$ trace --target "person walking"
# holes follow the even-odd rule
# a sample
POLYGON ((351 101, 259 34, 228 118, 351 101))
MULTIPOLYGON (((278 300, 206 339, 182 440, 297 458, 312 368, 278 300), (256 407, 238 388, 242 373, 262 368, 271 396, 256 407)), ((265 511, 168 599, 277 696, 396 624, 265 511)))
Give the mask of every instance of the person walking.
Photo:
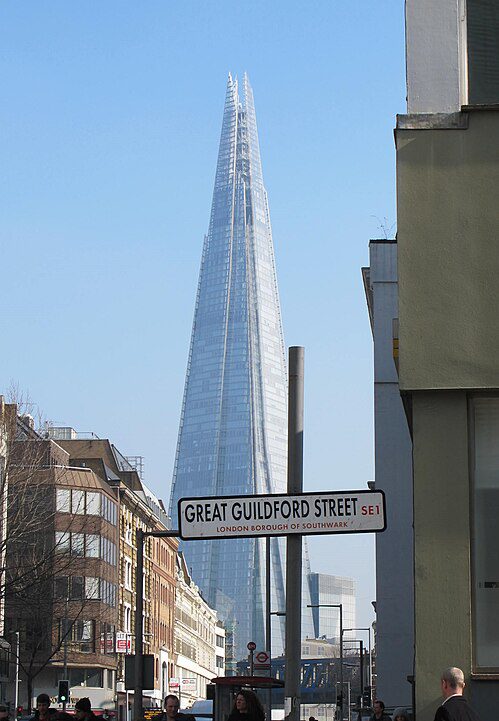
POLYGON ((82 697, 76 702, 75 707, 75 716, 78 721, 97 721, 97 718, 93 712, 92 712, 90 699, 87 697, 82 697))
POLYGON ((192 716, 185 714, 179 713, 180 705, 180 700, 175 694, 170 694, 165 697, 164 702, 165 711, 157 717, 157 721, 192 721, 192 716))
POLYGON ((400 708, 396 708, 394 712, 392 717, 393 721, 409 721, 409 717, 407 712, 405 708, 399 707, 400 708))
POLYGON ((441 679, 441 688, 444 699, 443 703, 439 706, 435 714, 435 721, 480 721, 480 718, 476 712, 468 703, 463 694, 465 685, 464 674, 462 670, 456 667, 449 667, 442 672, 441 679))
POLYGON ((36 703, 36 709, 33 714, 28 721, 50 721, 57 717, 57 709, 50 707, 50 699, 47 693, 42 693, 37 696, 36 703))
POLYGON ((265 713, 258 697, 254 692, 249 689, 241 689, 236 696, 234 706, 226 721, 265 721, 265 713))
POLYGON ((378 699, 374 701, 373 708, 374 713, 372 715, 370 721, 391 721, 391 717, 385 712, 385 705, 383 701, 378 699))

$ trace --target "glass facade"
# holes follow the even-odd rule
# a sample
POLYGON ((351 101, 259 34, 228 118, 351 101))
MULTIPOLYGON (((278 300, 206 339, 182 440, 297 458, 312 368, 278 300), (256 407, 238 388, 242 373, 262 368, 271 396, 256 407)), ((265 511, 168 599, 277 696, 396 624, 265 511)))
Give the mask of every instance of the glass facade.
MULTIPOLYGON (((314 605, 324 605, 313 609, 314 630, 316 638, 325 638, 335 643, 339 643, 340 637, 340 629, 339 608, 326 606, 342 604, 343 624, 343 629, 356 629, 356 594, 355 581, 349 578, 317 573, 311 573, 309 577, 311 598, 314 605)), ((358 637, 355 632, 345 632, 345 639, 358 637)))
MULTIPOLYGON (((170 507, 173 527, 177 527, 177 501, 181 497, 281 493, 286 491, 287 435, 287 376, 268 202, 263 180, 252 91, 245 75, 241 99, 237 81, 229 75, 209 228, 203 249, 180 426, 170 507)), ((183 544, 186 560, 207 601, 234 631, 235 654, 238 660, 247 656, 246 644, 251 640, 261 649, 265 649, 265 539, 232 539, 216 541, 197 541, 183 544)), ((272 611, 284 611, 284 543, 274 537, 271 541, 272 611)), ((273 654, 282 653, 284 625, 281 618, 273 618, 273 654)))

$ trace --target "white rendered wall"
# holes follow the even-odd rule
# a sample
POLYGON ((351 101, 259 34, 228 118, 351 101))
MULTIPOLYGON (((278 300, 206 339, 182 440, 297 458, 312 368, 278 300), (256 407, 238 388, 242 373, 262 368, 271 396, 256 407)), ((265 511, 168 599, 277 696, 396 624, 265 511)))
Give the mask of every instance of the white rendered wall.
POLYGON ((461 36, 464 25, 464 0, 406 0, 406 63, 407 85, 407 114, 428 113, 445 113, 458 112, 465 101, 463 84, 460 79, 465 77, 465 68, 461 65, 465 54, 460 52, 461 36))
POLYGON ((412 446, 398 386, 398 377, 392 354, 392 320, 398 317, 397 286, 397 244, 389 241, 370 241, 370 278, 373 302, 374 374, 375 406, 375 487, 385 491, 387 510, 387 530, 376 535, 376 645, 377 697, 390 707, 410 706, 412 702, 412 689, 406 678, 413 673, 414 633, 412 499, 412 446))

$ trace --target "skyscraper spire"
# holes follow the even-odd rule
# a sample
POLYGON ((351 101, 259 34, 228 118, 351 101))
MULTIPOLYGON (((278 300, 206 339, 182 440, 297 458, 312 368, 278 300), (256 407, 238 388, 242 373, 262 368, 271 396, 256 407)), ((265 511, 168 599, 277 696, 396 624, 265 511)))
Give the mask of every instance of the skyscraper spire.
MULTIPOLYGON (((181 418, 170 506, 171 519, 176 523, 178 499, 182 497, 282 493, 286 491, 287 411, 287 381, 283 337, 267 196, 263 181, 252 89, 245 74, 243 81, 243 100, 239 98, 238 83, 229 73, 209 228, 203 250, 181 418)), ((208 601, 234 629, 236 659, 245 658, 247 641, 254 640, 259 648, 265 648, 265 539, 236 539, 185 543, 183 549, 194 578, 208 601)), ((273 610, 284 610, 284 543, 274 537, 271 541, 273 610)), ((274 654, 283 651, 283 625, 280 618, 274 625, 274 654)))

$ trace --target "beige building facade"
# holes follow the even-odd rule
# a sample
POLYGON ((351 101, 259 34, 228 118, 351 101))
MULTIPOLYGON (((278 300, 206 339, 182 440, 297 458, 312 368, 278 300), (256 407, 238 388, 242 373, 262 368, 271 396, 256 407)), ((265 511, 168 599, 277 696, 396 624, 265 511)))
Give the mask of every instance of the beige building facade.
POLYGON ((170 685, 170 692, 180 696, 182 709, 190 707, 195 700, 207 698, 206 687, 214 677, 225 675, 225 630, 218 621, 216 612, 208 605, 201 595, 197 586, 191 578, 183 554, 179 553, 177 559, 177 589, 175 605, 175 624, 174 633, 175 655, 175 668, 174 685, 170 685))
POLYGON ((499 288, 499 204, 497 198, 499 178, 499 15, 493 3, 407 0, 408 114, 398 117, 396 132, 398 221, 399 341, 399 383, 413 443, 414 504, 415 662, 415 710, 418 721, 430 721, 440 701, 439 675, 446 666, 460 666, 466 674, 468 695, 483 719, 495 714, 499 700, 499 578, 497 520, 499 513, 499 288))

